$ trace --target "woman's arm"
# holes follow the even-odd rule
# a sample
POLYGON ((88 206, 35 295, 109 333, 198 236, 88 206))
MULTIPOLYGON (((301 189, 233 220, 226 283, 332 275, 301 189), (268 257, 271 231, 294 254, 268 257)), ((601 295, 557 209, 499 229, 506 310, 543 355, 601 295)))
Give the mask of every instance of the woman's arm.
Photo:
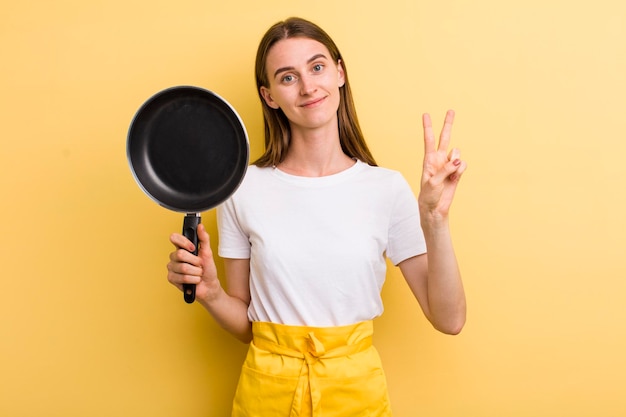
POLYGON ((426 238, 428 253, 407 259, 398 265, 409 286, 419 303, 426 317, 437 330, 447 334, 458 334, 463 328, 466 318, 466 301, 461 277, 452 246, 448 230, 443 229, 430 232, 425 231, 426 238))
POLYGON ((445 333, 456 334, 463 328, 466 318, 466 300, 460 273, 453 247, 448 219, 450 207, 459 181, 467 166, 465 162, 461 160, 459 151, 455 149, 447 153, 455 113, 451 110, 447 112, 443 128, 439 138, 439 144, 436 145, 430 117, 427 113, 423 117, 425 151, 420 193, 418 199, 422 229, 426 240, 427 254, 407 259, 399 264, 401 270, 425 314, 434 327, 445 333))
POLYGON ((250 300, 249 281, 249 259, 224 259, 228 290, 223 289, 217 275, 213 254, 211 250, 209 236, 201 223, 197 231, 199 246, 197 257, 191 253, 194 249, 192 242, 179 233, 171 234, 170 241, 177 249, 170 254, 170 261, 167 266, 168 270, 168 280, 174 285, 182 290, 183 283, 196 285, 196 299, 213 317, 219 325, 243 342, 248 343, 252 338, 251 325, 247 316, 247 311, 250 300))

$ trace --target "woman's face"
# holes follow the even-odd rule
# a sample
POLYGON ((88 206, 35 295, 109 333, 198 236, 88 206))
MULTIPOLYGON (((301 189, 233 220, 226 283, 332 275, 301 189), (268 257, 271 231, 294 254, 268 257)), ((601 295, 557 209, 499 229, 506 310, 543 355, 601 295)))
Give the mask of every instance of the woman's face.
POLYGON ((331 124, 336 128, 337 124, 337 111, 340 99, 339 88, 345 84, 343 68, 334 62, 327 48, 317 41, 307 38, 298 37, 285 39, 278 42, 269 50, 266 62, 266 69, 270 87, 261 87, 260 92, 267 105, 275 109, 281 108, 289 120, 292 128, 314 129, 331 124))

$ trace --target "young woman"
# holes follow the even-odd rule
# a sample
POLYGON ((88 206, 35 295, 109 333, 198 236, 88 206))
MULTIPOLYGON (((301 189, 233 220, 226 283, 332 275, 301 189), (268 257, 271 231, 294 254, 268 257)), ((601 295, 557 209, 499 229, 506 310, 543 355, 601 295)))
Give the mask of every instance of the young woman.
POLYGON ((196 284, 196 298, 222 327, 244 342, 251 342, 233 404, 233 416, 391 416, 385 379, 377 352, 372 345, 373 320, 383 312, 380 292, 386 275, 386 257, 399 267, 428 320, 440 331, 451 334, 460 332, 465 322, 465 296, 448 226, 448 214, 458 182, 467 166, 456 149, 447 153, 454 113, 449 110, 437 145, 429 115, 423 115, 425 153, 420 193, 417 199, 400 173, 377 166, 362 136, 355 111, 344 59, 332 39, 314 23, 294 17, 271 26, 260 43, 256 60, 256 80, 265 120, 265 153, 250 167, 238 191, 218 209, 219 254, 224 260, 227 290, 223 290, 217 275, 207 232, 201 224, 198 229, 199 256, 192 255, 193 245, 179 233, 170 237, 176 249, 170 256, 168 280, 182 290, 182 283, 196 284))

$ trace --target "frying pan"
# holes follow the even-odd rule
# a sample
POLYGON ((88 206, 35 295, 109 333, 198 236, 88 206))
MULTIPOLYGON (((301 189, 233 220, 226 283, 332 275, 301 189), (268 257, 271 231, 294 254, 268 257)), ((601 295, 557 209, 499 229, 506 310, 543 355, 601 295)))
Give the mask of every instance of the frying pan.
MULTIPOLYGON (((249 160, 249 144, 246 129, 240 117, 229 103, 212 91, 192 86, 169 87, 153 95, 139 108, 132 121, 127 136, 127 158, 134 177, 141 189, 153 200, 169 210, 186 213, 183 223, 183 235, 194 243, 195 249, 193 253, 197 255, 198 238, 196 230, 201 221, 201 213, 217 206, 233 194, 240 184, 246 172, 249 160)), ((195 285, 184 284, 183 292, 185 302, 192 303, 195 299, 195 285)))

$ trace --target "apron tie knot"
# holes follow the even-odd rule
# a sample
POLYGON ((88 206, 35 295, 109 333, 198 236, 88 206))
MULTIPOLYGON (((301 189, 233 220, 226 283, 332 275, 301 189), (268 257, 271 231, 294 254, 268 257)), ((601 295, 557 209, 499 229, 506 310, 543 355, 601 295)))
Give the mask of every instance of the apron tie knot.
POLYGON ((309 328, 298 334, 291 334, 287 332, 288 328, 282 325, 254 322, 253 327, 254 338, 252 344, 258 348, 274 354, 301 360, 298 378, 292 399, 290 417, 299 417, 304 416, 321 417, 323 413, 322 408, 322 387, 319 380, 319 371, 323 373, 326 366, 325 361, 346 357, 365 351, 372 346, 372 322, 364 322, 348 326, 339 333, 340 328, 309 328), (334 337, 335 333, 341 336, 334 337))
POLYGON ((307 336, 308 353, 317 358, 322 356, 327 352, 324 346, 315 335, 314 332, 310 332, 307 336))

